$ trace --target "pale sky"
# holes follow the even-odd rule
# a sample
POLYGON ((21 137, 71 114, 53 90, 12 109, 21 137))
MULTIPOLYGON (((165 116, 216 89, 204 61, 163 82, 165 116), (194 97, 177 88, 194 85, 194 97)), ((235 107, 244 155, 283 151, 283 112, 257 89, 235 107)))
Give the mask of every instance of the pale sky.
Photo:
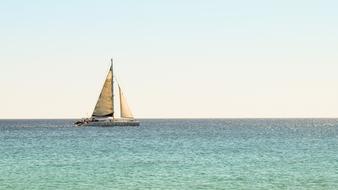
POLYGON ((263 0, 172 0, 168 1, 152 0, 125 0, 121 1, 105 0, 65 0, 55 1, 29 0, 1 0, 0 5, 0 118, 80 118, 89 116, 92 112, 110 64, 109 60, 112 56, 116 61, 116 71, 135 116, 139 118, 233 118, 306 117, 338 117, 338 0, 285 0, 281 1, 263 0))

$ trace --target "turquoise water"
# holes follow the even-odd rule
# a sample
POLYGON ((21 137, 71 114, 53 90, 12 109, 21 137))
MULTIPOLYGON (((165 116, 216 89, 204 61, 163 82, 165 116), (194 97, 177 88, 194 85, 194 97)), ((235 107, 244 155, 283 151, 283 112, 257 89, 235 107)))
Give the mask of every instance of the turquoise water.
POLYGON ((338 189, 338 119, 276 120, 262 120, 258 119, 238 120, 142 120, 142 125, 138 128, 129 127, 99 128, 92 127, 84 128, 72 128, 73 120, 0 120, 0 189, 251 189, 338 189))

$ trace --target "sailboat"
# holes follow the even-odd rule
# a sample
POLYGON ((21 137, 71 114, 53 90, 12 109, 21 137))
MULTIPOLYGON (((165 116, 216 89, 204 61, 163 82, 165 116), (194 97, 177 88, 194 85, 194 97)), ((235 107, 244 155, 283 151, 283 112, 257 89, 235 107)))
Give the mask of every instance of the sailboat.
POLYGON ((75 124, 77 126, 100 126, 104 127, 121 126, 139 126, 141 122, 135 120, 131 110, 127 102, 126 97, 123 92, 120 85, 117 81, 114 76, 113 67, 113 59, 111 59, 111 66, 109 70, 105 81, 99 97, 91 117, 77 121, 75 124), (116 80, 118 88, 119 94, 120 118, 115 118, 115 112, 114 105, 115 107, 114 94, 114 84, 116 80))

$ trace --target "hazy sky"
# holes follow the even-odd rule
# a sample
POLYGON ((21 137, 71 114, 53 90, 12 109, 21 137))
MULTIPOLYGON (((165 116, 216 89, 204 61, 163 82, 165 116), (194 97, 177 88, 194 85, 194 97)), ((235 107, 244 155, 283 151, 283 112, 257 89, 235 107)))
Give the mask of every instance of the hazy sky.
POLYGON ((115 57, 117 74, 134 113, 138 117, 294 117, 338 117, 338 0, 285 0, 281 1, 263 0, 172 0, 168 1, 152 0, 125 0, 121 1, 103 0, 79 0, 39 1, 0 0, 0 118, 73 118, 89 116, 92 112, 109 67, 109 58, 115 57))

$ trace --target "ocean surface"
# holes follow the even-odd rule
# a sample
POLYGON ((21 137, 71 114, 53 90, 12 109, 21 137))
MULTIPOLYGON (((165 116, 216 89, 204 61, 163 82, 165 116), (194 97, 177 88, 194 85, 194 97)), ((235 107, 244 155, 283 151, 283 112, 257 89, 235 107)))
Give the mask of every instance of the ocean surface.
POLYGON ((141 127, 121 127, 103 128, 95 127, 77 128, 72 126, 73 120, 0 120, 0 189, 124 189, 240 189, 270 189, 338 189, 338 119, 209 119, 194 120, 182 119, 159 119, 157 120, 141 120, 141 127))

